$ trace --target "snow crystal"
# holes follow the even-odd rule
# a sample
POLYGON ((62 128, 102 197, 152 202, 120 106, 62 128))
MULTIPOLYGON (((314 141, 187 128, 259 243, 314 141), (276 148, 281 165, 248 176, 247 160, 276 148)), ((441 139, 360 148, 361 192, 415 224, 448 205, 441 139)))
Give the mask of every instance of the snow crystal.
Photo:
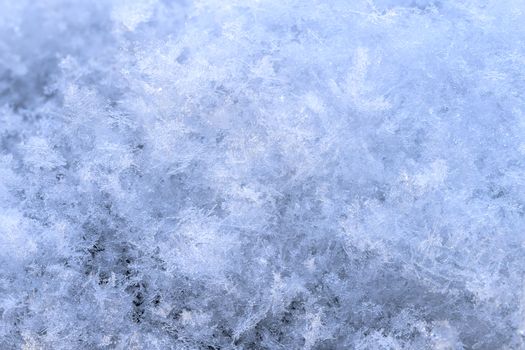
POLYGON ((85 0, 0 1, 0 349, 525 349, 525 100, 525 3, 517 0, 311 0, 85 0))

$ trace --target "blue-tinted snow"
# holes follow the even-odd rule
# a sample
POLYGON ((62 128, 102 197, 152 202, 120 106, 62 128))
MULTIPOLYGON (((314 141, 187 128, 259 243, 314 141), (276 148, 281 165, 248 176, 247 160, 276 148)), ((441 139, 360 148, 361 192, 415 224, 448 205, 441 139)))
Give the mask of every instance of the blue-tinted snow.
POLYGON ((525 3, 521 0, 227 0, 16 0, 0 0, 0 349, 20 349, 525 349, 525 3))

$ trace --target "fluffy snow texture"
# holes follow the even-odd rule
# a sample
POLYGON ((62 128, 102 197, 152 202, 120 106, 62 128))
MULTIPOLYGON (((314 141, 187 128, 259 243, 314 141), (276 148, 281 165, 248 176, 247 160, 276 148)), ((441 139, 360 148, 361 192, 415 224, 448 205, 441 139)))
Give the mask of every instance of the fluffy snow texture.
POLYGON ((525 2, 519 0, 41 0, 0 0, 0 349, 474 349, 525 349, 525 2))

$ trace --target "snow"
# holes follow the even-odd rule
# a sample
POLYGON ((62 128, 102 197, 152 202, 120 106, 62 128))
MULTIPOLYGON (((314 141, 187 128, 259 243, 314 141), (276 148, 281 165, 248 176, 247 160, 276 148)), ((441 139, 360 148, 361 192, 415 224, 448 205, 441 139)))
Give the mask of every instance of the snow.
POLYGON ((86 0, 0 1, 0 349, 525 349, 525 91, 525 3, 517 0, 357 0, 353 1, 245 0, 86 0))

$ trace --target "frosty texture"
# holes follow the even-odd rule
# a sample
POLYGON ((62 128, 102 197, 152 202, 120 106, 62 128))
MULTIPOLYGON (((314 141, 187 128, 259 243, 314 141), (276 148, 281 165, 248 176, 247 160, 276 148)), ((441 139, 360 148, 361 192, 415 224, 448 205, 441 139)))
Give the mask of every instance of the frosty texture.
POLYGON ((0 0, 0 349, 372 349, 525 349, 525 3, 521 0, 132 0, 0 0))

